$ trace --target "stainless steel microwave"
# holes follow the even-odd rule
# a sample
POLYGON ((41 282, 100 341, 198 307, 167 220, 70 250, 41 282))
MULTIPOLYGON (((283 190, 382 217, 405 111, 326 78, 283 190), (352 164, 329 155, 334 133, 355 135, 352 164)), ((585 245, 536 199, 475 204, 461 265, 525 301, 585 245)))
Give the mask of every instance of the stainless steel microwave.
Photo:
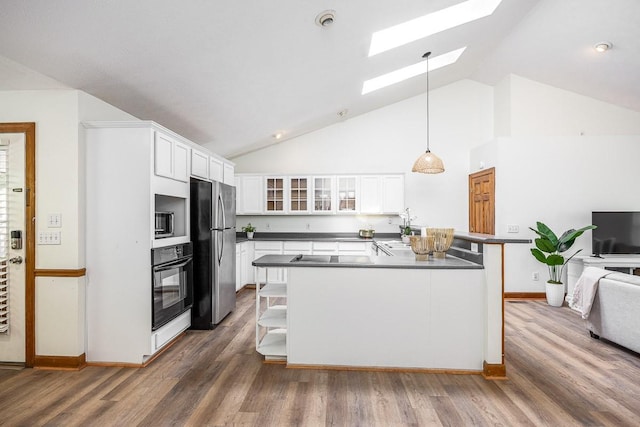
POLYGON ((173 212, 155 212, 155 238, 162 238, 173 237, 174 233, 174 220, 175 216, 173 212))

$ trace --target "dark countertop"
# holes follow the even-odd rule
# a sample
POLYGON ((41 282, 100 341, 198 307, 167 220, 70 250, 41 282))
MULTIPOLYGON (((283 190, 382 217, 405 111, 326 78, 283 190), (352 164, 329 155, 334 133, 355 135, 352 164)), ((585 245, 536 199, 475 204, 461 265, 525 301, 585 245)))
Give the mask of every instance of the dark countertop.
MULTIPOLYGON (((305 233, 281 232, 255 232, 252 240, 257 241, 327 241, 350 242, 371 242, 378 239, 389 240, 395 239, 400 240, 399 233, 382 233, 376 234, 374 238, 365 238, 359 237, 358 233, 313 233, 309 232, 305 233)), ((236 242, 239 243, 249 240, 244 232, 238 232, 236 235, 236 242)))
MULTIPOLYGON (((252 240, 259 241, 340 241, 369 242, 381 240, 400 240, 400 233, 376 233, 374 238, 363 238, 359 237, 358 233, 311 233, 273 232, 256 232, 252 240)), ((454 232, 456 238, 476 243, 498 244, 509 243, 532 243, 531 239, 523 238, 515 238, 475 233, 461 232, 454 232)), ((236 235, 236 242, 239 243, 249 240, 244 232, 238 232, 236 235)))
POLYGON ((287 268, 308 267, 333 268, 388 268, 411 269, 483 269, 483 266, 475 263, 451 256, 447 255, 445 259, 435 259, 432 257, 426 261, 416 261, 414 256, 345 256, 337 255, 333 256, 327 255, 304 255, 301 259, 297 260, 298 255, 265 255, 252 262, 252 265, 258 267, 283 267, 287 268))

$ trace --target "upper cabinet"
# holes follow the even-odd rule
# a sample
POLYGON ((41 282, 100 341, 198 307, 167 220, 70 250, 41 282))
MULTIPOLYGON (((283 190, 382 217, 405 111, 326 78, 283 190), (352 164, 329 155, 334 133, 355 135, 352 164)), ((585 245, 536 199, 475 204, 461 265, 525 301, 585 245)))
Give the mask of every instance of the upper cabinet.
POLYGON ((213 157, 209 157, 209 179, 219 182, 224 182, 224 168, 223 163, 220 159, 213 157))
POLYGON ((189 181, 189 173, 190 147, 180 142, 166 134, 156 131, 155 136, 154 162, 155 168, 154 170, 156 175, 174 179, 185 182, 189 181))
POLYGON ((237 174, 236 178, 237 194, 237 214, 249 215, 254 214, 394 214, 404 211, 404 174, 372 175, 345 175, 335 176, 331 175, 315 176, 268 176, 249 174, 237 174))
POLYGON ((289 198, 288 209, 291 214, 305 213, 309 213, 309 185, 310 179, 307 177, 288 177, 289 191, 289 198))
POLYGON ((361 177, 360 186, 360 213, 371 214, 395 214, 404 211, 404 175, 369 175, 361 177))
POLYGON ((235 185, 234 166, 224 159, 214 155, 210 155, 200 150, 194 149, 191 150, 191 168, 190 175, 202 179, 220 182, 230 185, 235 185))
POLYGON ((205 179, 209 179, 209 156, 205 153, 192 148, 191 169, 191 175, 200 178, 205 179))
POLYGON ((263 199, 263 177, 256 175, 238 175, 235 180, 236 184, 236 210, 237 214, 262 214, 264 210, 263 199))

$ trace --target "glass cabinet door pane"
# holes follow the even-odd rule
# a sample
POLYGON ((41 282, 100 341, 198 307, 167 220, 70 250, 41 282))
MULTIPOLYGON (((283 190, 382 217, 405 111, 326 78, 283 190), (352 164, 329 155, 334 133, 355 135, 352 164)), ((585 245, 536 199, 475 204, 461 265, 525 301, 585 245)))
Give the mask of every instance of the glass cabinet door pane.
POLYGON ((284 211, 284 178, 266 178, 266 209, 273 212, 284 211))
POLYGON ((326 212, 332 210, 332 183, 331 178, 323 177, 321 178, 314 178, 314 203, 313 210, 317 212, 326 212))
POLYGON ((356 177, 338 177, 338 211, 345 212, 356 211, 356 177))

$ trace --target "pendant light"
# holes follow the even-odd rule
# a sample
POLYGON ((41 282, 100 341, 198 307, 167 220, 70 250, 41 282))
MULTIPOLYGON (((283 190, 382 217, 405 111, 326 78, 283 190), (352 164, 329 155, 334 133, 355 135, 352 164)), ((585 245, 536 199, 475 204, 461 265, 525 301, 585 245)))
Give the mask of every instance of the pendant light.
POLYGON ((426 122, 427 126, 426 133, 426 139, 427 147, 426 152, 418 157, 413 166, 412 172, 416 172, 428 174, 444 173, 444 166, 442 160, 434 154, 430 152, 429 141, 430 128, 429 121, 429 57, 432 52, 427 52, 422 57, 427 59, 426 86, 426 122))

